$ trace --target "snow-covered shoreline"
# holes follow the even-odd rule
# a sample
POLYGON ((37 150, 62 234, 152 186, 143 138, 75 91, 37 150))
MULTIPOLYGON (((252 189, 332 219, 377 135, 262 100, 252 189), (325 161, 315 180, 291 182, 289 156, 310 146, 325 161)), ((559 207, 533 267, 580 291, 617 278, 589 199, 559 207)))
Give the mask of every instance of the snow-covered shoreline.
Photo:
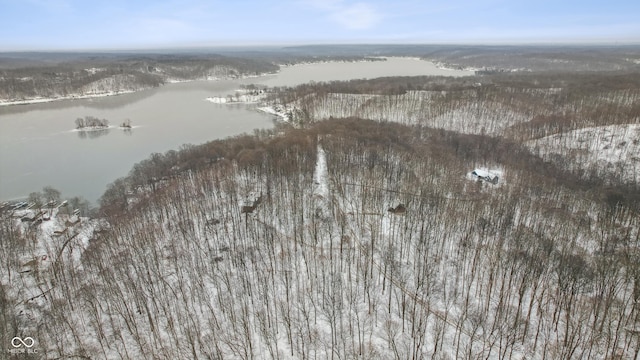
POLYGON ((271 106, 266 106, 262 107, 258 107, 257 110, 269 114, 280 117, 284 119, 286 119, 286 115, 282 114, 284 113, 279 112, 271 106))
POLYGON ((256 78, 264 76, 273 75, 277 74, 279 71, 271 73, 263 73, 251 75, 236 76, 222 77, 211 76, 207 76, 203 78, 189 79, 190 80, 170 78, 165 80, 165 84, 171 84, 186 83, 200 81, 215 81, 234 80, 238 80, 256 78))
MULTIPOLYGON (((36 98, 20 100, 10 99, 12 100, 0 99, 0 106, 29 105, 68 100, 76 100, 94 98, 99 98, 111 96, 115 96, 129 94, 151 89, 153 87, 148 87, 135 90, 112 91, 102 93, 86 94, 83 95, 77 94, 52 98, 36 98)), ((168 79, 165 83, 159 86, 160 87, 170 84, 194 82, 199 81, 217 81, 235 79, 247 79, 276 74, 277 73, 266 73, 255 75, 249 75, 237 77, 222 78, 218 77, 214 78, 213 77, 204 79, 201 78, 188 80, 168 79)))
POLYGON ((236 90, 234 95, 220 96, 214 96, 205 98, 205 101, 207 101, 218 104, 255 104, 259 103, 264 99, 266 94, 263 92, 258 93, 250 92, 246 90, 236 90))
MULTIPOLYGON (((386 60, 392 56, 371 56, 364 59, 356 60, 328 60, 308 61, 304 61, 293 63, 281 63, 277 64, 280 68, 286 67, 290 67, 308 65, 320 64, 339 63, 352 63, 369 62, 384 61, 388 61, 386 60), (377 58, 379 60, 373 60, 377 58)), ((407 58, 400 56, 393 56, 393 58, 407 58)))
POLYGON ((25 100, 12 100, 8 101, 4 100, 0 100, 0 106, 24 105, 28 105, 51 102, 67 100, 76 100, 92 98, 98 98, 102 97, 115 96, 132 93, 144 90, 148 89, 147 88, 139 90, 132 90, 114 91, 96 94, 92 94, 80 95, 76 94, 67 96, 63 96, 54 98, 36 98, 25 100))
MULTIPOLYGON (((238 80, 255 78, 272 75, 277 75, 284 68, 315 64, 338 63, 353 63, 383 61, 387 61, 391 58, 410 59, 412 60, 429 62, 441 70, 454 70, 456 69, 447 68, 445 64, 416 57, 402 56, 383 56, 381 57, 372 57, 360 60, 324 60, 312 62, 302 62, 290 64, 279 64, 280 70, 272 73, 266 73, 233 77, 210 77, 186 80, 171 78, 165 79, 165 82, 159 86, 161 87, 168 84, 184 83, 200 81, 216 81, 237 79, 238 80), (375 58, 380 60, 371 60, 375 58)), ((29 105, 45 103, 68 100, 76 100, 114 96, 129 94, 150 89, 152 87, 145 87, 134 90, 126 90, 87 94, 75 94, 64 96, 49 98, 38 97, 29 99, 0 99, 0 106, 29 105)), ((218 97, 206 98, 206 100, 216 103, 248 103, 253 102, 257 103, 260 101, 226 101, 210 100, 218 97)), ((471 71, 478 69, 464 69, 471 71)))
POLYGON ((108 130, 115 127, 111 126, 85 126, 87 127, 77 128, 73 131, 80 132, 95 131, 108 130))
POLYGON ((130 130, 142 127, 139 125, 133 125, 129 127, 126 127, 118 125, 110 125, 108 126, 103 127, 97 126, 89 126, 80 128, 76 128, 69 131, 72 132, 86 132, 99 131, 116 129, 123 130, 130 130))

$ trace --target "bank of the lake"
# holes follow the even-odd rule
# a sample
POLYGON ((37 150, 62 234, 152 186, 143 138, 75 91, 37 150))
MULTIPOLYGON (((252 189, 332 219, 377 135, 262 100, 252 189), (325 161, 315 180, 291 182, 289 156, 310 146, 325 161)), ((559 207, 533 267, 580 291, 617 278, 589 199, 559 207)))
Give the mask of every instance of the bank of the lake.
POLYGON ((177 149, 184 144, 197 144, 273 126, 274 115, 256 111, 256 105, 246 104, 231 106, 204 101, 207 97, 228 95, 244 85, 257 84, 268 86, 292 86, 311 81, 345 80, 389 76, 435 75, 465 76, 473 73, 468 71, 443 70, 429 62, 407 58, 391 58, 386 61, 354 63, 342 62, 285 66, 278 74, 246 79, 183 82, 123 95, 72 100, 63 100, 47 103, 0 107, 0 199, 6 200, 26 197, 31 192, 40 190, 44 186, 51 186, 60 190, 64 196, 82 196, 94 203, 102 194, 107 184, 127 174, 134 164, 146 158, 152 153, 177 149), (137 127, 129 131, 106 131, 94 136, 80 136, 81 132, 73 132, 72 120, 87 115, 108 119, 115 124, 129 118, 137 127))

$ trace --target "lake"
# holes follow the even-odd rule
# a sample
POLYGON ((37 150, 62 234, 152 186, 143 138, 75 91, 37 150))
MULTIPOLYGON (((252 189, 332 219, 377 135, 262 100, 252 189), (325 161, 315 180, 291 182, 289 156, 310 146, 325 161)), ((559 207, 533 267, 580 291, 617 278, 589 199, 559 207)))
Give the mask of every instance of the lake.
POLYGON ((134 164, 148 157, 151 153, 177 149, 184 144, 196 144, 249 132, 255 129, 273 127, 274 116, 255 111, 255 105, 227 105, 208 102, 204 98, 231 94, 243 84, 261 84, 271 86, 291 86, 312 81, 325 81, 394 76, 438 75, 453 76, 474 75, 469 71, 439 69, 430 62, 407 58, 390 58, 386 61, 349 63, 337 62, 284 66, 278 74, 237 80, 201 81, 170 84, 154 89, 116 96, 77 100, 67 100, 28 105, 0 106, 0 200, 21 199, 45 186, 51 186, 61 191, 64 197, 81 196, 95 204, 108 183, 127 174, 134 164), (134 128, 126 131, 118 128, 92 132, 78 132, 74 130, 76 117, 90 116, 107 119, 113 127, 129 118, 134 128))

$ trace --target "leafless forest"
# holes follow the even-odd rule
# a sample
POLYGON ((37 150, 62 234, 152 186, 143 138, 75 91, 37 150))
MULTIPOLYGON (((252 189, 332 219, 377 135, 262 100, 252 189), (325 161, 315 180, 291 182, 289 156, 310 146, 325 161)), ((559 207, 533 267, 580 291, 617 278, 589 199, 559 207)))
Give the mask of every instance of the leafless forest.
POLYGON ((57 98, 136 91, 159 86, 167 82, 203 79, 235 78, 243 76, 262 74, 276 71, 278 66, 264 61, 215 55, 165 55, 151 54, 147 55, 131 54, 119 55, 91 54, 62 57, 43 62, 28 63, 25 67, 21 54, 14 55, 19 59, 3 58, 0 53, 0 101, 26 101, 41 98, 57 99, 57 98))
MULTIPOLYGON (((0 332, 5 339, 20 335, 37 338, 41 358, 222 359, 640 359, 640 197, 638 169, 640 133, 640 77, 635 73, 570 73, 499 74, 455 79, 425 77, 393 78, 314 84, 272 91, 267 102, 288 114, 290 121, 269 130, 152 155, 106 189, 94 218, 62 211, 52 220, 38 222, 15 219, 16 210, 3 208, 0 226, 0 332), (474 179, 468 174, 478 167, 501 172, 497 183, 474 179)), ((46 205, 39 204, 40 216, 47 216, 46 205)))
POLYGON ((55 99, 138 91, 163 85, 168 82, 199 80, 232 79, 247 76, 253 76, 277 72, 282 64, 291 64, 305 62, 336 61, 382 61, 382 59, 367 57, 360 55, 312 54, 305 52, 284 52, 256 51, 242 52, 235 51, 225 55, 212 54, 207 52, 196 52, 171 54, 143 53, 118 54, 100 53, 93 54, 55 53, 50 54, 12 53, 0 54, 0 101, 28 101, 38 99, 55 99))
POLYGON ((547 73, 519 73, 461 78, 457 79, 421 77, 401 78, 386 78, 302 85, 295 88, 280 89, 271 95, 271 104, 282 109, 293 122, 302 126, 326 118, 356 117, 449 130, 467 134, 486 135, 510 140, 530 147, 534 153, 565 168, 570 168, 582 177, 605 181, 611 184, 638 184, 640 180, 640 129, 640 77, 638 72, 568 73, 551 72, 547 73))

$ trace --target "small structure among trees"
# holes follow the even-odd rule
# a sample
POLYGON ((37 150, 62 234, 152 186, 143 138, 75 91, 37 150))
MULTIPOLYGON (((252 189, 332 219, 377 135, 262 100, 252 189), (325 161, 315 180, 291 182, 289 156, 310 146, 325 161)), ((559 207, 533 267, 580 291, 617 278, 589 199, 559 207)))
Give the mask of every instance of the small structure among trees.
POLYGON ((398 204, 395 208, 392 207, 388 208, 388 210, 387 211, 393 214, 405 214, 407 210, 404 204, 400 203, 402 204, 398 204))
POLYGON ((484 170, 479 169, 475 169, 471 174, 476 178, 479 180, 483 180, 489 182, 493 184, 497 184, 499 179, 500 178, 496 175, 484 170))
POLYGON ((261 203, 263 199, 263 195, 261 193, 260 196, 253 201, 252 205, 248 205, 242 206, 241 213, 246 214, 253 213, 253 212, 257 206, 261 203))

